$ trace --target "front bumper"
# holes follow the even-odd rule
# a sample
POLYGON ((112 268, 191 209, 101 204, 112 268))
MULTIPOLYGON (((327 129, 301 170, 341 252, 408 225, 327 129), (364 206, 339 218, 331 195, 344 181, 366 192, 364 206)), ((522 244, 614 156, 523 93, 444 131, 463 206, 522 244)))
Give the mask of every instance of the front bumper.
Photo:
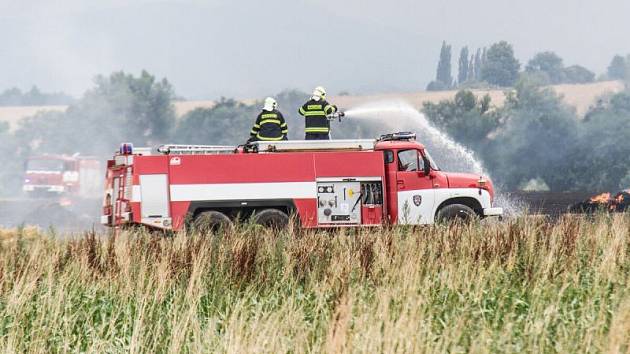
POLYGON ((63 193, 65 189, 64 186, 54 185, 23 185, 23 191, 25 192, 29 192, 42 191, 54 193, 63 193))
MULTIPOLYGON (((113 216, 111 215, 101 215, 101 216, 100 220, 101 224, 108 226, 116 226, 114 225, 113 224, 113 216)), ((132 219, 132 213, 130 212, 123 212, 125 213, 121 213, 121 218, 120 223, 129 223, 132 219)))
POLYGON ((102 225, 111 226, 111 215, 101 215, 100 222, 102 225))
POLYGON ((484 217, 499 216, 503 216, 503 208, 485 208, 484 207, 483 212, 484 217))

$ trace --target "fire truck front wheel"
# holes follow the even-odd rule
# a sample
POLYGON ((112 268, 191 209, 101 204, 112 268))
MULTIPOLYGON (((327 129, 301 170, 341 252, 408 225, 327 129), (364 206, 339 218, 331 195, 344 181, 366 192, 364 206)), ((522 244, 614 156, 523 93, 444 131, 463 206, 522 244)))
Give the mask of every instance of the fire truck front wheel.
POLYGON ((289 218, 287 214, 280 210, 271 208, 269 209, 265 209, 261 211, 256 213, 254 217, 254 223, 266 227, 276 229, 281 229, 286 228, 289 222, 289 218))
POLYGON ((451 204, 445 206, 437 212, 437 222, 446 222, 450 221, 459 220, 466 222, 474 220, 477 216, 474 210, 468 206, 461 204, 451 204))
POLYGON ((205 211, 198 214, 195 218, 193 222, 193 226, 196 231, 203 232, 212 232, 217 231, 220 229, 226 229, 232 227, 232 221, 224 214, 221 212, 212 210, 210 211, 205 211))

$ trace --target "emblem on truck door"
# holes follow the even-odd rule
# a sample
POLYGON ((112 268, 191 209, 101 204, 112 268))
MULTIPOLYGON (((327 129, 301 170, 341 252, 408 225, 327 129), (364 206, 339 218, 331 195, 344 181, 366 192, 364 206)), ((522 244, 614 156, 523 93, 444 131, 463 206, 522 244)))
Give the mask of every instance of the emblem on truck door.
POLYGON ((419 195, 414 195, 413 198, 413 202, 415 206, 420 206, 422 202, 422 197, 419 195))
POLYGON ((170 160, 170 165, 179 165, 181 164, 181 160, 180 157, 172 157, 170 160))

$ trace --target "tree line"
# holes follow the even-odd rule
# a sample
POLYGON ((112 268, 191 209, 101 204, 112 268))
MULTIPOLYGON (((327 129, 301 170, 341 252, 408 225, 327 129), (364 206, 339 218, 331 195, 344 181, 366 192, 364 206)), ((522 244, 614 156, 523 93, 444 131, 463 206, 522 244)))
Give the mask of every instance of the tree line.
POLYGON ((0 93, 0 106, 29 106, 52 105, 67 105, 72 103, 75 101, 73 97, 61 92, 53 93, 46 93, 41 91, 37 86, 33 86, 29 91, 23 91, 16 87, 8 89, 0 93))
MULTIPOLYGON (((504 107, 495 107, 489 96, 479 97, 467 89, 460 90, 453 99, 424 105, 422 111, 432 123, 477 154, 496 183, 506 189, 547 189, 558 191, 581 189, 604 190, 630 186, 630 90, 602 98, 583 118, 577 117, 575 111, 563 103, 559 97, 530 77, 519 77, 514 90, 508 91, 504 107)), ((137 146, 155 146, 166 143, 236 145, 245 142, 257 114, 261 108, 261 102, 247 104, 223 97, 212 108, 198 108, 177 119, 174 108, 175 92, 170 82, 143 71, 139 75, 117 72, 96 78, 94 86, 62 112, 45 111, 20 121, 16 129, 10 130, 8 124, 0 123, 0 165, 0 195, 16 194, 21 188, 24 161, 28 156, 45 153, 93 155, 103 159, 111 156, 121 142, 132 142, 137 146)), ((274 95, 289 125, 289 139, 303 138, 303 119, 296 110, 310 95, 296 90, 287 90, 274 95)), ((378 122, 354 120, 345 124, 335 125, 333 132, 335 138, 377 137, 385 127, 378 122)), ((489 50, 479 52, 480 62, 493 60, 494 54, 489 50)), ((473 58, 472 72, 469 65, 466 71, 474 73, 476 64, 473 58)))
MULTIPOLYGON (((514 54, 513 46, 504 40, 493 44, 488 48, 478 48, 473 54, 466 45, 461 48, 458 61, 457 76, 453 77, 451 64, 452 60, 452 46, 444 41, 441 48, 436 73, 436 78, 428 84, 427 90, 431 91, 448 90, 458 88, 469 88, 494 86, 503 87, 510 87, 515 85, 519 78, 526 78, 537 81, 541 85, 559 84, 566 83, 573 84, 594 82, 596 78, 595 73, 580 65, 565 66, 562 58, 552 51, 546 51, 538 53, 526 63, 523 71, 521 71, 521 64, 514 54)), ((598 78, 602 80, 624 80, 630 77, 630 56, 624 57, 617 54, 612 60, 606 73, 598 78)))
POLYGON ((514 91, 507 92, 506 103, 501 107, 491 106, 489 95, 478 99, 472 91, 466 89, 458 91, 454 98, 437 103, 424 103, 423 112, 431 122, 476 153, 480 158, 496 183, 505 190, 541 190, 564 191, 584 190, 591 191, 611 191, 630 188, 630 90, 603 97, 582 117, 578 117, 573 109, 562 102, 552 89, 540 86, 535 80, 522 79, 517 82, 514 91))

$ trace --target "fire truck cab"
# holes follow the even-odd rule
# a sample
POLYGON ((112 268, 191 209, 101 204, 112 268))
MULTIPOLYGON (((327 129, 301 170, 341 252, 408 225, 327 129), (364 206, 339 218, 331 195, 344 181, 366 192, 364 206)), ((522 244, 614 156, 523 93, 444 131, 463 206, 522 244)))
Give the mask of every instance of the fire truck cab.
POLYGON ((25 163, 25 168, 24 179, 22 189, 25 194, 30 197, 49 197, 64 196, 91 197, 98 196, 100 189, 100 176, 102 176, 100 161, 93 157, 75 155, 71 156, 46 154, 46 155, 33 156, 29 157, 25 163))
POLYGON ((442 172, 421 143, 417 143, 413 133, 396 133, 382 136, 378 139, 311 141, 258 142, 239 147, 225 146, 206 146, 164 145, 153 151, 148 148, 134 148, 129 144, 123 144, 114 158, 108 161, 102 223, 113 227, 129 224, 143 225, 153 228, 178 231, 188 225, 200 227, 215 227, 228 225, 236 219, 253 217, 254 222, 268 226, 282 226, 289 222, 289 215, 295 215, 303 228, 322 228, 395 224, 430 224, 439 219, 502 216, 503 210, 492 206, 494 191, 491 181, 482 175, 442 172))

